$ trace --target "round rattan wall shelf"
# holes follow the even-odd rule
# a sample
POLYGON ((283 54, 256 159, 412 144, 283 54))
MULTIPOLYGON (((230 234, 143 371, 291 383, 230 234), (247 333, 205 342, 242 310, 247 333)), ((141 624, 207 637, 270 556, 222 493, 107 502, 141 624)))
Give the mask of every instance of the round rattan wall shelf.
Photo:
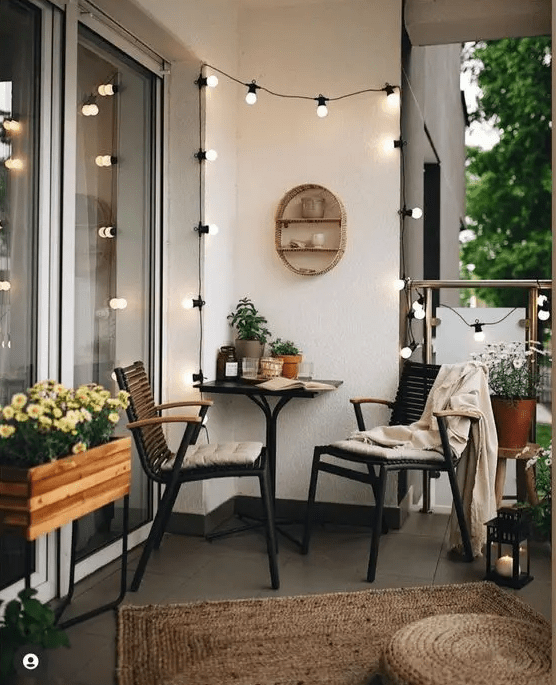
POLYGON ((341 200, 325 187, 313 183, 295 187, 287 193, 281 201, 276 212, 275 237, 275 245, 277 253, 288 269, 297 274, 311 276, 323 274, 331 270, 339 261, 344 254, 346 241, 346 212, 341 200))

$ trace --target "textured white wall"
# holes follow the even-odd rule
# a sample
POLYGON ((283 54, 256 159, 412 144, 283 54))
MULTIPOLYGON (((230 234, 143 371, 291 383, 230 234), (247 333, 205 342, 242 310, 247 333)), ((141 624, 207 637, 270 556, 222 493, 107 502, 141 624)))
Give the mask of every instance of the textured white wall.
MULTIPOLYGON (((393 140, 399 136, 399 112, 386 109, 384 93, 373 93, 329 103, 329 117, 320 120, 315 114, 316 102, 278 99, 259 91, 258 102, 250 108, 243 101, 246 89, 232 85, 238 97, 238 229, 234 249, 235 279, 229 303, 249 294, 268 319, 273 336, 292 339, 301 346, 306 359, 313 362, 317 378, 344 380, 339 391, 309 400, 293 400, 280 416, 277 495, 283 498, 306 499, 313 446, 346 436, 355 426, 349 397, 364 394, 390 397, 396 382, 398 363, 398 296, 391 286, 398 273, 399 153, 385 153, 382 144, 386 136, 393 140), (342 261, 328 274, 311 277, 296 275, 285 268, 274 250, 274 213, 283 195, 294 186, 311 182, 327 187, 342 199, 347 213, 347 247, 342 261)), ((369 2, 303 4, 283 7, 251 3, 239 14, 240 78, 245 81, 254 80, 277 92, 332 97, 362 89, 400 82, 400 9, 376 0, 369 2)), ((330 501, 368 501, 368 488, 323 476, 318 497, 330 501)), ((242 423, 246 434, 262 433, 262 415, 258 409, 244 400, 242 423)))
MULTIPOLYGON (((220 225, 219 236, 207 238, 203 271, 206 302, 204 373, 213 378, 216 350, 232 336, 225 317, 241 296, 250 295, 266 316, 275 336, 297 340, 319 377, 343 379, 341 390, 312 400, 296 400, 285 408, 279 422, 278 497, 306 499, 312 446, 345 436, 355 427, 349 397, 364 394, 390 397, 396 385, 398 365, 398 295, 391 286, 399 271, 399 153, 382 149, 385 140, 399 137, 399 112, 386 109, 384 93, 370 93, 331 103, 328 119, 317 119, 314 102, 275 99, 260 93, 257 105, 249 108, 244 102, 245 89, 221 77, 217 90, 207 92, 206 146, 218 149, 218 161, 206 166, 205 220, 220 225), (293 186, 309 182, 325 185, 342 199, 347 213, 347 249, 337 268, 320 277, 303 277, 287 271, 274 251, 274 212, 283 194, 293 186)), ((196 56, 246 81, 254 79, 280 92, 333 96, 400 81, 401 2, 385 5, 379 1, 302 3, 296 4, 216 1, 139 0, 141 5, 195 56, 186 68, 172 66, 169 157, 170 175, 167 294, 166 361, 168 397, 174 398, 192 391, 183 374, 198 369, 195 346, 197 317, 180 310, 181 298, 195 293, 196 238, 191 229, 196 222, 195 163, 190 155, 196 150, 195 87, 187 82, 196 56)), ((219 397, 209 425, 212 441, 222 436, 251 439, 265 439, 262 412, 244 398, 219 397)), ((192 498, 190 488, 177 505, 184 511, 208 512, 233 493, 233 483, 208 483, 192 498)), ((367 488, 324 477, 320 497, 332 501, 369 501, 367 488)))

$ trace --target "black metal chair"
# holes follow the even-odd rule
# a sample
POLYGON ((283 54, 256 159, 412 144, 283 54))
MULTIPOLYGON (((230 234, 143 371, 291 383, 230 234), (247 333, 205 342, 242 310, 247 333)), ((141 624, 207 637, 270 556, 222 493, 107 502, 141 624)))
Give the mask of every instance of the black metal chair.
MULTIPOLYGON (((447 471, 461 534, 465 557, 469 562, 474 559, 460 491, 457 482, 455 469, 459 460, 450 446, 445 418, 449 416, 469 416, 460 412, 441 411, 434 413, 438 422, 443 454, 432 451, 419 455, 409 455, 400 456, 399 452, 355 441, 346 441, 315 447, 310 481, 302 553, 308 553, 318 475, 322 471, 371 485, 375 500, 375 506, 371 544, 367 575, 367 582, 374 582, 381 532, 388 532, 383 516, 387 474, 391 471, 419 470, 436 472, 447 471), (325 454, 345 460, 366 465, 368 473, 321 460, 325 454)), ((358 430, 366 431, 362 408, 362 404, 383 404, 391 408, 390 425, 408 425, 420 420, 428 396, 441 367, 437 365, 406 362, 403 368, 395 400, 391 401, 373 398, 355 398, 350 400, 354 407, 358 430)))
POLYGON ((127 367, 114 369, 119 387, 129 393, 129 405, 126 413, 130 422, 127 426, 132 432, 142 466, 149 479, 165 486, 164 492, 132 581, 131 590, 138 591, 151 551, 159 546, 182 483, 218 478, 239 477, 258 477, 265 516, 266 538, 272 589, 279 589, 279 576, 276 555, 276 540, 273 508, 271 501, 270 476, 265 446, 258 442, 232 442, 219 445, 196 444, 202 425, 202 421, 213 402, 209 400, 187 401, 155 405, 152 391, 143 363, 138 361, 127 367), (173 422, 186 423, 183 436, 175 455, 169 448, 161 425, 173 422), (196 407, 200 408, 197 416, 158 416, 162 410, 180 407, 196 407))

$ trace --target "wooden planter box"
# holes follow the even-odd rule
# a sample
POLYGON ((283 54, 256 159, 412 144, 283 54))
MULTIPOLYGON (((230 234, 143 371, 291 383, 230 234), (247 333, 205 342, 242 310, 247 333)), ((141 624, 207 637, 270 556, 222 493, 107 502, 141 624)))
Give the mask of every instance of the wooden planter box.
POLYGON ((96 510, 109 503, 121 498, 130 492, 131 468, 131 437, 116 439, 82 453, 61 458, 53 462, 29 468, 0 466, 0 531, 11 530, 19 532, 30 542, 38 537, 96 510))

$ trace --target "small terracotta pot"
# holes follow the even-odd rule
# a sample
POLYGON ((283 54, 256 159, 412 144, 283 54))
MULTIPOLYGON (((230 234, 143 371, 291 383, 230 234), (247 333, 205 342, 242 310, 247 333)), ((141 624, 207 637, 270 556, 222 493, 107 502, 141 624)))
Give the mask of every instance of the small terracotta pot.
POLYGON ((532 423, 536 409, 536 399, 530 399, 510 400, 494 396, 491 400, 497 431, 499 447, 510 448, 522 448, 526 446, 529 441, 530 432, 532 423))
POLYGON ((302 355, 273 355, 277 358, 283 360, 282 375, 284 377, 292 379, 297 379, 299 363, 300 363, 302 359, 302 355))

